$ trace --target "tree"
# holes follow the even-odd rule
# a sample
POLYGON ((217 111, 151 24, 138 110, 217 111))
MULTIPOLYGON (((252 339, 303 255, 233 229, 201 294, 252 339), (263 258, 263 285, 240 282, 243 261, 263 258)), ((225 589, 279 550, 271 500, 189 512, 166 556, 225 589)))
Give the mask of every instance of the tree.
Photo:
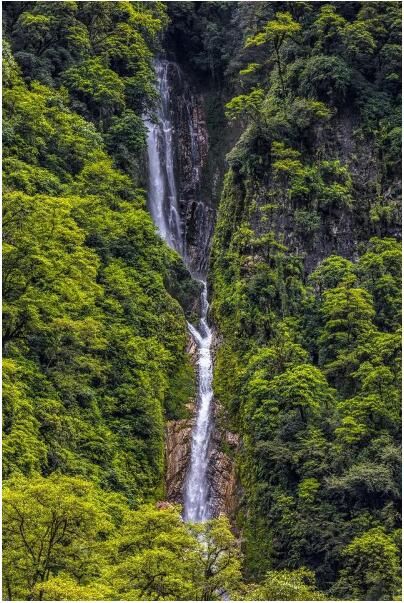
POLYGON ((339 256, 331 255, 320 264, 310 275, 310 281, 318 291, 321 296, 326 290, 335 288, 344 283, 352 285, 355 284, 356 279, 355 277, 354 266, 352 262, 339 256))
MULTIPOLYGON (((4 238, 4 353, 8 360, 5 405, 5 478, 20 470, 29 476, 38 470, 47 474, 56 470, 93 479, 139 503, 154 494, 160 484, 163 468, 163 422, 166 411, 174 418, 184 415, 193 387, 192 370, 186 355, 186 321, 179 303, 167 291, 168 274, 171 278, 170 291, 180 291, 177 275, 187 293, 188 308, 198 294, 188 272, 172 269, 179 261, 159 239, 147 211, 144 197, 133 178, 118 171, 104 149, 101 135, 94 125, 70 110, 67 92, 33 82, 28 89, 9 53, 6 60, 8 87, 3 97, 6 128, 4 178, 5 188, 3 232, 4 238)), ((137 27, 146 37, 149 26, 156 35, 159 29, 157 4, 143 20, 128 2, 104 7, 100 27, 107 36, 116 19, 138 17, 137 27)), ((129 126, 137 127, 136 114, 129 112, 129 126)), ((84 2, 79 7, 80 18, 87 23, 84 2)), ((92 31, 91 44, 101 43, 101 39, 92 31)), ((143 159, 132 154, 133 164, 139 166, 143 159)), ((45 5, 36 4, 35 10, 49 10, 45 5)), ((142 137, 143 129, 132 135, 142 137)), ((94 21, 100 16, 97 8, 94 21)))
POLYGON ((343 104, 348 96, 348 93, 352 84, 352 71, 344 59, 339 56, 315 55, 300 63, 298 82, 298 90, 300 95, 304 97, 311 97, 335 107, 343 104))
POLYGON ((259 46, 269 43, 275 53, 278 73, 284 97, 286 93, 283 75, 283 67, 281 59, 281 50, 284 43, 288 38, 292 38, 301 28, 300 24, 294 21, 290 13, 286 12, 277 12, 275 18, 267 23, 262 31, 253 36, 248 38, 246 44, 246 48, 254 46, 259 46))
POLYGON ((48 581, 63 571, 69 576, 68 581, 78 587, 82 581, 84 585, 99 577, 103 562, 103 548, 105 539, 114 529, 113 514, 118 513, 122 502, 119 497, 100 491, 94 485, 82 479, 55 475, 48 478, 37 477, 29 480, 21 476, 15 477, 6 484, 3 497, 4 521, 4 557, 3 561, 5 594, 10 599, 42 599, 50 587, 48 581), (44 590, 41 583, 45 583, 44 590))
POLYGON ((267 573, 263 582, 257 586, 255 585, 249 588, 249 592, 242 598, 249 601, 272 601, 276 600, 285 601, 321 601, 328 600, 324 594, 316 589, 314 573, 304 567, 297 570, 287 570, 271 571, 267 573))
POLYGON ((222 517, 197 525, 183 524, 178 507, 171 506, 160 510, 149 506, 128 514, 114 545, 113 564, 107 572, 106 577, 117 598, 128 600, 217 600, 226 592, 230 594, 237 591, 241 582, 240 563, 240 552, 238 544, 231 532, 227 518, 222 517))
POLYGON ((256 390, 258 383, 255 379, 251 381, 251 400, 264 400, 261 408, 257 408, 254 418, 258 425, 268 423, 268 428, 273 421, 278 422, 283 413, 298 411, 298 415, 303 423, 307 423, 309 419, 314 417, 320 413, 322 409, 329 407, 333 401, 333 391, 328 385, 326 380, 319 369, 308 364, 300 364, 299 366, 288 369, 280 375, 275 377, 269 382, 262 381, 263 391, 258 398, 256 390))
POLYGON ((367 244, 365 253, 360 257, 357 268, 357 273, 362 284, 372 295, 375 301, 376 317, 375 322, 384 330, 391 330, 398 327, 401 321, 401 246, 394 238, 381 239, 374 237, 367 244))
POLYGON ((320 8, 319 13, 313 24, 313 29, 316 34, 317 38, 316 46, 319 50, 323 50, 330 54, 333 52, 338 52, 341 47, 341 39, 346 25, 346 21, 343 16, 338 13, 337 7, 331 4, 326 4, 320 8))
POLYGON ((182 521, 179 508, 171 506, 160 510, 149 506, 127 514, 123 525, 113 544, 113 555, 110 566, 105 577, 112 586, 115 597, 121 600, 190 600, 200 598, 201 576, 199 560, 199 544, 182 521))
POLYGON ((78 7, 75 3, 62 1, 55 4, 50 4, 46 2, 38 2, 33 5, 24 6, 12 30, 13 43, 18 61, 22 64, 24 75, 31 80, 37 80, 47 84, 59 76, 61 71, 67 68, 76 60, 83 56, 87 56, 90 50, 90 43, 87 30, 78 17, 78 7))
POLYGON ((124 94, 125 87, 124 83, 118 75, 112 70, 107 67, 100 58, 89 58, 80 65, 72 67, 64 73, 64 82, 69 89, 88 107, 89 115, 101 123, 113 115, 122 111, 125 105, 124 94))
POLYGON ((128 171, 130 168, 135 169, 137 165, 137 159, 145 149, 146 143, 146 131, 144 123, 140 117, 130 110, 126 110, 121 116, 112 118, 111 125, 106 134, 107 147, 111 153, 116 157, 118 166, 128 171))
POLYGON ((113 594, 108 584, 98 582, 86 585, 79 584, 75 579, 62 572, 58 576, 52 577, 45 582, 38 584, 33 590, 35 600, 52 601, 67 600, 71 601, 96 600, 108 600, 112 598, 113 594))
POLYGON ((320 364, 325 366, 328 374, 333 375, 334 379, 341 380, 356 360, 351 354, 355 352, 361 339, 371 336, 374 332, 375 328, 372 321, 375 315, 371 296, 366 290, 359 288, 351 288, 347 286, 340 286, 325 292, 322 307, 322 313, 325 323, 324 328, 319 338, 320 354, 320 364))
POLYGON ((342 551, 343 562, 344 566, 340 573, 339 579, 335 587, 336 595, 346 598, 372 600, 394 599, 399 594, 400 582, 400 568, 399 553, 396 535, 387 533, 380 527, 375 527, 354 538, 342 551))
POLYGON ((207 521, 199 526, 193 526, 191 529, 195 534, 200 542, 199 557, 202 572, 201 583, 200 599, 206 601, 220 599, 224 594, 231 595, 239 590, 241 579, 241 555, 239 545, 231 531, 228 518, 221 514, 219 518, 207 521))
POLYGON ((354 61, 363 64, 370 60, 377 48, 376 42, 366 21, 359 20, 346 25, 342 33, 342 37, 347 53, 349 53, 354 61))
POLYGON ((257 88, 252 90, 250 93, 235 97, 226 104, 226 115, 229 120, 234 120, 240 117, 246 119, 250 119, 254 121, 258 119, 264 98, 264 94, 263 90, 257 88))
POLYGON ((37 373, 32 363, 4 358, 3 365, 3 427, 4 431, 3 442, 3 475, 8 478, 12 473, 21 471, 26 475, 39 473, 46 462, 47 447, 40 437, 40 423, 35 416, 32 400, 29 396, 29 376, 31 372, 37 373))
POLYGON ((4 267, 4 283, 5 313, 6 319, 3 343, 7 345, 14 340, 25 337, 34 330, 38 332, 47 330, 49 322, 67 312, 75 293, 83 308, 99 295, 99 288, 94 281, 98 264, 97 259, 93 252, 83 246, 85 235, 72 218, 71 214, 74 200, 46 196, 32 197, 16 192, 7 194, 4 205, 4 235, 7 246, 4 267), (84 301, 83 295, 89 296, 84 301))

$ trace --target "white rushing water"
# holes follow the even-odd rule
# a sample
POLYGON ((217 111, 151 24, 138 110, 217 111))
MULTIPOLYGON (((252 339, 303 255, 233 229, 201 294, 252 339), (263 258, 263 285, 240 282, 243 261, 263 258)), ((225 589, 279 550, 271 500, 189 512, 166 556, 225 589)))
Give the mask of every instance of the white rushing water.
MULTIPOLYGON (((161 103, 158 108, 156 122, 147 121, 148 137, 149 185, 148 203, 150 212, 162 238, 174 249, 180 253, 187 264, 183 234, 180 216, 174 166, 173 127, 170 111, 170 91, 168 77, 170 62, 160 61, 155 64, 161 103)), ((207 475, 208 469, 210 436, 212 429, 212 403, 213 397, 212 382, 213 378, 211 349, 212 333, 207 321, 209 307, 206 280, 200 280, 202 285, 201 298, 201 315, 198 327, 188 323, 189 330, 198 348, 197 377, 198 387, 196 420, 192 435, 191 459, 184 488, 184 517, 185 521, 200 522, 210 518, 209 499, 209 485, 207 475)))
POLYGON ((212 341, 212 332, 207 322, 207 317, 209 308, 207 294, 207 286, 205 281, 201 281, 203 287, 201 295, 201 316, 198 330, 188 322, 189 329, 198 347, 198 389, 196 422, 192 434, 191 462, 185 486, 184 501, 184 520, 199 522, 210 518, 209 499, 209 486, 207 477, 209 454, 209 446, 212 427, 212 412, 211 405, 213 397, 212 383, 213 379, 211 345, 212 341))
POLYGON ((180 214, 178 206, 177 191, 175 180, 173 145, 173 130, 170 116, 168 75, 169 63, 165 61, 156 62, 156 71, 160 101, 157 112, 157 122, 153 123, 149 121, 146 122, 148 133, 147 141, 149 168, 149 207, 153 220, 157 227, 162 238, 174 249, 183 255, 183 243, 180 214))

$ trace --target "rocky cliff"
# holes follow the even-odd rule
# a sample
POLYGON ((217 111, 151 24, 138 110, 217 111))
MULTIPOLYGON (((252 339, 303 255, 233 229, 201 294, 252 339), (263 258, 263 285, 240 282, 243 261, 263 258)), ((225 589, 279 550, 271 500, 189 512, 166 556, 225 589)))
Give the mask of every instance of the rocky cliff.
POLYGON ((173 136, 175 152, 175 170, 186 255, 188 264, 192 272, 196 274, 206 274, 209 255, 209 249, 214 223, 214 209, 208 195, 204 193, 202 183, 209 150, 209 139, 206 120, 203 96, 192 89, 178 64, 171 61, 168 74, 170 87, 170 107, 174 129, 173 136))
MULTIPOLYGON (((360 244, 373 236, 391 236, 400 238, 401 180, 398 176, 386 178, 385 167, 375 140, 360 131, 358 116, 347 110, 324 124, 314 126, 307 132, 302 132, 300 151, 293 160, 297 162, 297 169, 309 162, 306 172, 295 187, 298 178, 291 172, 276 167, 284 158, 276 155, 266 132, 267 139, 253 127, 246 131, 228 156, 233 172, 232 192, 234 208, 235 228, 245 223, 259 238, 272 231, 279 242, 287 246, 289 253, 295 255, 303 260, 305 275, 310 274, 323 259, 333 254, 356 260, 360 244), (322 192, 310 180, 314 175, 321 180, 322 192), (249 173, 245 173, 245 161, 249 161, 249 173)), ((278 151, 289 160, 287 147, 278 151)))
MULTIPOLYGON (((238 435, 215 428, 211 446, 209 472, 210 496, 212 515, 217 517, 220 513, 224 513, 230 517, 234 517, 237 509, 237 482, 236 469, 233 457, 239 443, 238 435), (225 452, 224 448, 230 452, 225 452)), ((194 418, 168 422, 166 428, 166 500, 173 503, 183 504, 183 491, 191 454, 191 436, 194 418)))

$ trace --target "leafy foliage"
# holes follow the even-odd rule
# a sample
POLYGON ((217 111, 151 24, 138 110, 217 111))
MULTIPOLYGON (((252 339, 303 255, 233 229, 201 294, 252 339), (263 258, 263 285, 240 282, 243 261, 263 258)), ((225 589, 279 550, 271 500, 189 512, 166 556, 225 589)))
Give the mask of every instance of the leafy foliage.
MULTIPOLYGON (((303 564, 315 571, 321 587, 334 582, 330 595, 354 598, 397 596, 398 583, 397 565, 384 583, 370 576, 354 581, 351 562, 346 563, 338 541, 349 549, 349 543, 367 530, 384 530, 388 539, 398 525, 399 501, 400 389, 400 333, 398 325, 400 293, 399 243, 391 238, 370 238, 356 264, 338 255, 330 255, 305 279, 302 267, 302 261, 277 241, 275 233, 249 221, 238 205, 241 197, 235 178, 228 174, 216 231, 213 268, 214 297, 213 308, 225 340, 218 352, 215 375, 216 391, 236 429, 243 434, 243 446, 239 454, 239 472, 246 495, 244 513, 240 519, 246 538, 245 549, 247 570, 252 578, 264 580, 252 597, 265 598, 265 573, 275 568, 297 569, 303 564), (231 216, 238 216, 242 226, 230 228, 231 216), (374 292, 383 290, 386 295, 380 301, 374 292), (388 285, 378 288, 379 277, 388 285), (377 259, 372 255, 374 248, 379 250, 377 259), (311 519, 314 513, 317 519, 314 527, 311 519), (263 545, 268 554, 262 556, 263 545)), ((275 147, 279 162, 285 162, 285 147, 275 147)), ((290 162, 299 162, 298 156, 289 155, 290 162)), ((243 201, 253 207, 254 196, 243 201)))
POLYGON ((313 573, 305 569, 298 569, 300 570, 288 571, 284 570, 268 572, 264 581, 260 586, 252 587, 245 600, 268 601, 274 600, 299 601, 307 601, 326 600, 323 593, 316 590, 315 585, 315 577, 313 573))
POLYGON ((9 599, 70 600, 263 600, 390 599, 399 597, 400 356, 401 256, 397 237, 400 143, 400 6, 391 2, 334 3, 122 2, 6 2, 4 5, 4 337, 4 597, 9 599), (178 507, 151 504, 162 496, 164 420, 186 417, 186 404, 193 391, 193 374, 187 358, 185 312, 191 312, 195 288, 179 257, 161 242, 146 211, 144 196, 145 114, 151 118, 157 97, 152 62, 165 29, 167 49, 177 53, 204 84, 227 96, 227 115, 242 136, 228 155, 229 168, 218 213, 212 256, 213 317, 223 342, 216 355, 215 390, 230 423, 243 439, 236 458, 243 495, 237 519, 242 538, 237 542, 224 516, 196 526, 183 524, 178 507))
MULTIPOLYGON (((5 361, 4 450, 4 474, 6 478, 18 473, 48 475, 55 471, 88 478, 106 488, 122 492, 134 505, 153 496, 161 489, 163 466, 163 430, 165 417, 184 416, 186 403, 193 390, 192 371, 185 352, 186 340, 185 316, 178 302, 167 292, 171 280, 171 290, 189 287, 190 275, 177 269, 178 257, 159 240, 145 208, 144 196, 132 178, 117 170, 105 149, 101 131, 109 113, 116 112, 112 126, 116 137, 128 128, 138 128, 136 142, 127 141, 139 166, 145 137, 133 110, 119 115, 125 104, 122 76, 105 64, 104 47, 103 30, 132 26, 140 54, 150 62, 151 50, 147 50, 165 21, 158 22, 157 5, 140 13, 129 3, 107 6, 88 23, 88 5, 36 3, 18 7, 7 5, 7 18, 14 23, 10 37, 16 49, 22 44, 21 31, 35 32, 23 47, 40 62, 27 73, 28 63, 22 65, 30 86, 24 82, 9 46, 5 45, 6 88, 4 94, 5 137, 4 196, 4 325, 3 340, 5 361), (63 78, 75 98, 83 94, 94 124, 73 111, 66 91, 32 80, 35 76, 45 81, 51 73, 54 86, 63 78), (85 38, 98 56, 87 56, 82 47, 69 55, 69 69, 56 60, 55 50, 80 36, 85 38), (54 71, 49 67, 52 56, 54 71)), ((149 64, 149 84, 153 86, 152 70, 149 64)), ((15 57, 21 62, 21 51, 15 50, 15 57)), ((148 102, 147 91, 140 92, 148 102)))
MULTIPOLYGON (((36 81, 49 86, 65 85, 69 91, 71 108, 96 124, 107 141, 111 141, 119 130, 143 131, 135 120, 153 109, 156 95, 152 62, 153 53, 159 46, 160 33, 167 22, 164 6, 157 1, 144 6, 131 2, 101 3, 97 6, 90 2, 64 2, 52 3, 38 1, 29 6, 23 2, 9 3, 5 11, 5 31, 11 43, 15 58, 20 65, 25 79, 31 82, 36 81), (117 119, 123 123, 119 129, 117 119)), ((129 166, 127 158, 123 161, 121 148, 110 145, 109 150, 121 168, 126 169, 133 168, 133 161, 129 166)), ((136 135, 136 170, 142 163, 142 154, 145 144, 144 135, 136 135)), ((133 143, 128 142, 131 151, 133 143)))
POLYGON ((227 104, 228 118, 239 120, 242 136, 228 155, 229 165, 219 209, 212 256, 213 311, 223 342, 216 355, 215 390, 234 429, 241 433, 243 442, 238 454, 238 467, 244 494, 238 520, 244 536, 245 570, 249 579, 262 581, 250 594, 252 599, 290 598, 296 600, 317 599, 316 584, 332 598, 361 599, 387 599, 399 596, 397 532, 400 522, 399 468, 400 464, 400 361, 401 251, 397 239, 400 178, 387 157, 401 157, 380 133, 396 128, 394 87, 400 76, 393 60, 389 73, 381 58, 393 42, 400 44, 398 5, 366 3, 356 4, 260 3, 245 10, 238 53, 228 67, 233 74, 236 94, 227 104), (361 174, 359 157, 366 158, 370 171, 361 174), (369 181, 369 173, 379 174, 376 187, 369 181), (262 102, 252 103, 258 91, 262 102))
POLYGON ((225 517, 209 521, 206 525, 195 526, 183 524, 178 508, 169 505, 161 510, 149 505, 134 511, 129 508, 123 497, 100 489, 92 483, 79 478, 54 474, 48 478, 36 477, 29 479, 19 476, 8 481, 4 493, 5 548, 4 563, 4 593, 10 599, 62 600, 67 597, 71 600, 219 600, 224 588, 230 594, 240 587, 239 550, 225 517))

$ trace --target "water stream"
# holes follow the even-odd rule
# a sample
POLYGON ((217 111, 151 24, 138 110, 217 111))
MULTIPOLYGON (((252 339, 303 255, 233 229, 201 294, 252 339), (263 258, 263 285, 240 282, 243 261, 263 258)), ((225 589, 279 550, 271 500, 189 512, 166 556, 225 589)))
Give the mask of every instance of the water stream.
MULTIPOLYGON (((189 267, 190 263, 187 257, 179 207, 174 165, 175 151, 173 141, 173 122, 170 108, 169 61, 157 61, 156 71, 160 101, 155 122, 147 121, 148 137, 149 186, 148 203, 150 212, 162 238, 183 257, 185 264, 189 267)), ((209 307, 206 278, 197 277, 202 286, 200 307, 201 311, 198 327, 188 323, 188 328, 198 348, 197 375, 198 390, 196 419, 192 434, 191 459, 184 487, 184 508, 183 513, 185 521, 200 522, 210 518, 208 471, 209 446, 212 429, 212 402, 213 398, 212 383, 212 356, 211 351, 212 333, 207 320, 209 307)), ((194 139, 190 111, 188 117, 192 148, 192 157, 197 156, 194 147, 198 142, 194 139)))
POLYGON ((207 317, 209 308, 206 281, 201 281, 203 286, 201 296, 201 316, 198 330, 188 322, 188 327, 198 347, 198 382, 197 413, 196 422, 192 434, 191 463, 185 486, 184 499, 184 520, 199 522, 208 519, 210 515, 209 502, 209 486, 207 478, 209 445, 212 428, 212 412, 211 405, 213 397, 212 382, 213 378, 211 346, 212 340, 212 332, 207 322, 207 317))
POLYGON ((157 111, 157 122, 153 123, 149 121, 146 122, 148 133, 147 142, 149 169, 149 186, 148 203, 150 212, 162 238, 174 249, 183 256, 183 240, 180 215, 178 205, 178 198, 175 178, 173 144, 173 129, 170 116, 168 75, 169 63, 165 61, 158 61, 156 65, 156 71, 160 101, 157 111))

